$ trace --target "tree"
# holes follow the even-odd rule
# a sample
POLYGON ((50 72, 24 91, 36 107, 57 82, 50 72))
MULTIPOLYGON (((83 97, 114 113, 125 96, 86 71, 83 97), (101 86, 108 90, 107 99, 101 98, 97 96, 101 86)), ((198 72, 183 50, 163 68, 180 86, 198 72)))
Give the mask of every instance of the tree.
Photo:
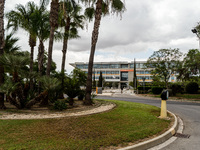
POLYGON ((68 0, 70 1, 66 1, 60 2, 59 12, 60 16, 59 20, 61 28, 62 27, 64 27, 64 32, 63 47, 62 51, 63 55, 62 60, 61 71, 63 75, 62 82, 62 88, 64 84, 64 76, 65 68, 66 56, 68 44, 68 40, 71 39, 78 38, 78 28, 82 28, 83 30, 83 22, 84 16, 82 15, 80 15, 81 7, 76 3, 72 0, 68 0))
POLYGON ((160 49, 159 51, 155 51, 148 59, 147 62, 147 67, 152 68, 154 69, 150 72, 155 76, 157 76, 163 80, 164 80, 166 88, 168 88, 168 82, 171 75, 176 73, 179 63, 180 65, 180 60, 183 54, 178 50, 180 49, 160 49))
POLYGON ((103 78, 101 70, 100 73, 98 84, 98 87, 102 87, 103 82, 103 78))
POLYGON ((86 13, 85 13, 88 17, 91 20, 94 15, 94 19, 95 17, 94 23, 92 35, 91 46, 89 62, 88 67, 88 74, 86 88, 86 94, 84 102, 85 105, 92 105, 91 95, 92 89, 92 73, 94 57, 95 51, 99 33, 99 30, 101 19, 103 13, 105 14, 109 12, 109 8, 111 8, 113 13, 119 13, 124 11, 125 10, 124 3, 119 0, 96 0, 92 1, 84 0, 80 0, 83 2, 87 2, 85 3, 92 7, 90 7, 86 9, 86 13))
POLYGON ((76 29, 80 28, 83 29, 83 22, 84 16, 82 15, 80 15, 81 9, 81 7, 72 0, 68 0, 70 1, 65 1, 60 3, 60 13, 61 18, 60 23, 61 27, 64 26, 64 34, 63 47, 62 51, 63 53, 61 69, 61 72, 64 72, 65 68, 66 52, 67 52, 68 42, 69 39, 78 38, 78 30, 76 29))
POLYGON ((57 91, 58 88, 59 90, 60 84, 60 83, 58 79, 49 77, 47 76, 43 76, 40 78, 39 79, 42 84, 42 89, 43 89, 41 93, 37 96, 29 101, 26 105, 26 108, 30 108, 31 107, 38 102, 42 101, 41 102, 40 105, 45 106, 43 105, 48 105, 48 101, 50 96, 48 95, 51 95, 57 91))
POLYGON ((37 29, 35 25, 36 18, 33 17, 33 14, 37 6, 33 3, 35 2, 29 2, 24 6, 20 4, 19 4, 14 8, 17 10, 13 10, 6 14, 6 16, 8 20, 7 28, 13 28, 14 31, 18 30, 19 27, 23 29, 29 33, 29 44, 31 48, 30 59, 30 72, 34 71, 33 70, 33 62, 34 52, 34 48, 36 45, 36 35, 37 29))
POLYGON ((50 76, 50 74, 52 59, 53 46, 54 38, 54 34, 55 30, 58 26, 58 18, 59 4, 59 0, 53 0, 51 1, 50 16, 50 34, 49 41, 48 56, 48 60, 46 74, 48 76, 50 76))
POLYGON ((29 88, 24 83, 23 81, 25 72, 30 59, 26 56, 19 56, 11 54, 3 54, 5 55, 1 56, 0 62, 4 65, 5 69, 6 70, 7 70, 9 74, 12 78, 8 78, 6 83, 1 88, 1 93, 3 90, 6 94, 7 93, 8 100, 9 100, 11 104, 15 105, 18 109, 24 108, 27 101, 26 96, 25 96, 27 92, 24 92, 27 90, 23 90, 29 88))
POLYGON ((191 80, 197 80, 198 77, 200 73, 199 71, 200 69, 200 51, 197 49, 190 49, 186 55, 183 60, 184 61, 180 63, 178 69, 178 74, 177 78, 180 80, 188 81, 191 80))
POLYGON ((137 82, 136 69, 136 63, 134 58, 134 66, 133 79, 133 87, 136 91, 137 87, 137 82))
POLYGON ((200 22, 198 22, 197 26, 192 29, 191 31, 196 34, 197 38, 198 36, 199 44, 199 49, 200 47, 200 22))
MULTIPOLYGON (((0 0, 0 58, 3 55, 4 51, 4 14, 5 0, 0 0)), ((4 68, 2 64, 0 62, 0 87, 4 82, 4 68)), ((6 108, 4 104, 4 93, 1 93, 0 91, 0 109, 4 109, 6 108)))
POLYGON ((33 18, 35 18, 35 25, 37 29, 36 32, 36 36, 37 36, 39 40, 38 55, 38 71, 41 76, 43 71, 44 55, 44 51, 45 53, 44 46, 44 42, 49 38, 50 32, 49 14, 49 10, 48 12, 45 7, 42 4, 40 7, 36 7, 36 8, 33 14, 32 15, 33 18))
POLYGON ((85 86, 86 82, 86 80, 87 78, 85 73, 79 69, 74 69, 72 73, 68 76, 67 77, 65 80, 64 85, 64 92, 68 95, 69 99, 70 97, 69 104, 72 106, 74 102, 74 100, 72 100, 82 92, 80 87, 83 86, 85 86))
POLYGON ((16 43, 18 42, 19 38, 17 38, 13 37, 14 33, 13 32, 7 35, 6 36, 5 41, 4 52, 8 54, 10 53, 14 53, 19 50, 20 50, 20 46, 17 46, 16 43))

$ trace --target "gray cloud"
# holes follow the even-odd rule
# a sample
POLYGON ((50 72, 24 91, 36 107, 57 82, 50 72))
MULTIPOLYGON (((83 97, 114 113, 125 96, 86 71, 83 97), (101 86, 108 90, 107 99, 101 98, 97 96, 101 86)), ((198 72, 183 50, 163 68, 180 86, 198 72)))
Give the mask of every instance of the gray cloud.
MULTIPOLYGON (((122 19, 118 16, 112 14, 108 16, 102 18, 99 35, 99 39, 97 44, 97 48, 95 57, 95 61, 99 60, 104 61, 112 61, 112 59, 116 60, 128 60, 133 59, 130 57, 140 56, 147 59, 151 55, 150 53, 156 50, 163 48, 179 48, 184 52, 191 48, 198 48, 198 42, 196 36, 190 30, 195 26, 200 19, 200 9, 196 8, 200 5, 200 0, 187 1, 189 0, 144 0, 140 1, 136 0, 126 0, 126 11, 122 14, 122 19)), ((88 30, 80 30, 80 34, 81 38, 79 39, 70 40, 68 48, 68 58, 67 63, 71 62, 80 61, 86 61, 89 59, 89 55, 92 31, 93 27, 93 22, 88 23, 88 30)), ((55 56, 55 60, 59 65, 62 54, 60 51, 62 50, 62 43, 54 43, 55 56)), ((27 2, 22 0, 16 2, 13 0, 9 0, 11 1, 6 1, 6 6, 5 11, 10 10, 14 8, 15 4, 20 3, 24 4, 27 2)), ((19 36, 24 40, 19 45, 23 45, 25 38, 22 38, 23 34, 19 36)), ((48 41, 45 46, 48 47, 48 41)), ((39 2, 38 0, 35 2, 39 2)))

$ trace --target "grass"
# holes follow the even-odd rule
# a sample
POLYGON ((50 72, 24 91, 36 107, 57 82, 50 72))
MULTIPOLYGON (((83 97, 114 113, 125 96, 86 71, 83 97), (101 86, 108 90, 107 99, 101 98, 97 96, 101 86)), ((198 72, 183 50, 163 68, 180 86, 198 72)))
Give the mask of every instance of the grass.
POLYGON ((159 133, 164 132, 162 131, 169 127, 170 121, 157 118, 159 115, 160 109, 156 107, 143 104, 134 103, 119 101, 111 101, 117 104, 117 107, 113 110, 108 112, 86 116, 80 117, 69 117, 57 119, 31 120, 0 120, 0 149, 7 149, 11 150, 18 149, 32 149, 36 150, 45 149, 52 150, 56 149, 65 150, 74 150, 99 149, 103 147, 116 146, 120 144, 125 145, 129 142, 134 142, 142 140, 140 139, 148 138, 159 133))

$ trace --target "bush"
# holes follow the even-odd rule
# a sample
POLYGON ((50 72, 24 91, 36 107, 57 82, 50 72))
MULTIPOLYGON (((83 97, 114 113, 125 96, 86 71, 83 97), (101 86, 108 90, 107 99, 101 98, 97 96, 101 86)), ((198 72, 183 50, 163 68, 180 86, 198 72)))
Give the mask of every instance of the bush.
POLYGON ((184 90, 181 85, 175 83, 171 85, 170 84, 170 89, 172 89, 172 95, 175 96, 177 92, 178 93, 183 93, 184 90))
POLYGON ((85 95, 85 91, 83 90, 81 90, 78 96, 78 100, 83 100, 85 95))
POLYGON ((194 94, 198 92, 199 86, 196 82, 191 82, 187 84, 186 87, 186 92, 190 94, 194 94))
POLYGON ((60 110, 61 111, 67 109, 67 105, 64 100, 57 100, 54 104, 54 109, 56 110, 60 110))
POLYGON ((158 95, 159 93, 160 95, 163 89, 163 87, 152 87, 152 92, 153 94, 157 94, 158 95))

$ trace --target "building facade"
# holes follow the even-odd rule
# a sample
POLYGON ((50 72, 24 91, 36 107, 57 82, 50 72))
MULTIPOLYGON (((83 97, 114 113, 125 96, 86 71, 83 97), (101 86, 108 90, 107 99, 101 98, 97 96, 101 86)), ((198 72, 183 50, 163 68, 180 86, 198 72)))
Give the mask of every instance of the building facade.
MULTIPOLYGON (((105 79, 105 83, 106 82, 118 83, 118 87, 128 87, 129 89, 129 83, 133 81, 134 66, 134 62, 94 62, 93 69, 93 78, 95 75, 95 80, 98 81, 100 74, 101 71, 103 76, 103 78, 105 79)), ((152 76, 150 72, 153 69, 151 68, 146 68, 144 64, 147 62, 145 61, 136 61, 136 71, 137 81, 142 83, 145 82, 152 82, 152 76)), ((76 68, 78 68, 87 73, 88 69, 88 63, 80 62, 74 62, 76 63, 71 63, 70 65, 76 68)), ((176 78, 177 77, 173 76, 170 78, 170 82, 175 82, 176 78)))

